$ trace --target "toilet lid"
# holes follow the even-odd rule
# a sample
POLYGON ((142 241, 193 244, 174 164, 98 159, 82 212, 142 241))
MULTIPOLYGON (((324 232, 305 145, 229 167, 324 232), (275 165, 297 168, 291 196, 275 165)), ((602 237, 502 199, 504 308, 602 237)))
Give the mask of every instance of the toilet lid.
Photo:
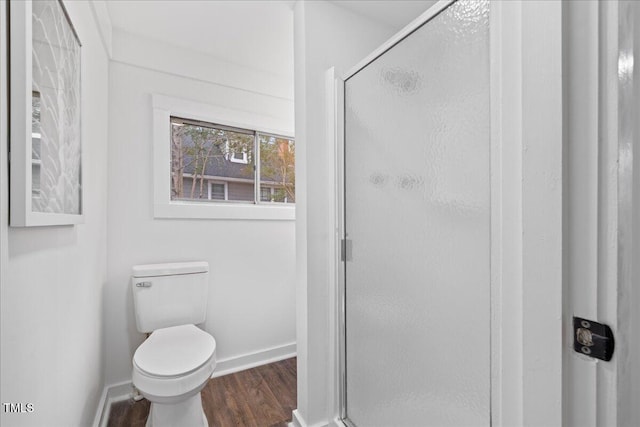
POLYGON ((197 369, 209 360, 215 351, 216 343, 212 336, 193 325, 188 324, 155 330, 138 348, 134 355, 133 361, 138 368, 153 376, 174 376, 183 375, 197 369))

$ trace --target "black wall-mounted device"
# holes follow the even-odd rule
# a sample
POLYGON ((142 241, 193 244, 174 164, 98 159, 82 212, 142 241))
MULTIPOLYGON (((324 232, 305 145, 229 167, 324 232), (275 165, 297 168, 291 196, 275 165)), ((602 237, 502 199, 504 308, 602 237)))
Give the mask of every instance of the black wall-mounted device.
POLYGON ((577 352, 587 356, 607 361, 611 360, 614 350, 615 345, 613 333, 609 326, 591 320, 575 317, 573 319, 574 343, 574 350, 577 352))

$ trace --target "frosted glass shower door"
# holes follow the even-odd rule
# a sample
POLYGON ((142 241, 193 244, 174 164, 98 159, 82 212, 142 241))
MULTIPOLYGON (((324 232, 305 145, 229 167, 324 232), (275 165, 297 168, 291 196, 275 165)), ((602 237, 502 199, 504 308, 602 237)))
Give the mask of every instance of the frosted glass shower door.
POLYGON ((346 422, 359 427, 480 426, 490 424, 490 107, 489 84, 489 1, 461 1, 455 2, 345 81, 344 222, 345 236, 352 244, 345 268, 345 338, 346 422))

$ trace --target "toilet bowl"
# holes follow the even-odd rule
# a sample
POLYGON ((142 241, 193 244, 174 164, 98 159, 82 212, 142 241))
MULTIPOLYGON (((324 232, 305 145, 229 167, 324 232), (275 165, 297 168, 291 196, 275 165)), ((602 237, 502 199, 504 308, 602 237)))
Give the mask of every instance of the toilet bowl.
POLYGON ((132 379, 134 385, 151 404, 150 413, 146 422, 146 427, 200 427, 208 425, 202 406, 201 391, 211 377, 216 365, 216 341, 212 336, 195 325, 204 322, 208 281, 208 263, 180 263, 137 266, 133 269, 133 289, 138 331, 152 333, 136 350, 133 359, 132 379))
POLYGON ((182 325, 156 330, 138 347, 133 358, 133 383, 143 396, 151 402, 151 410, 146 425, 155 427, 170 426, 208 426, 202 407, 200 392, 210 378, 215 368, 215 338, 193 325, 182 325))

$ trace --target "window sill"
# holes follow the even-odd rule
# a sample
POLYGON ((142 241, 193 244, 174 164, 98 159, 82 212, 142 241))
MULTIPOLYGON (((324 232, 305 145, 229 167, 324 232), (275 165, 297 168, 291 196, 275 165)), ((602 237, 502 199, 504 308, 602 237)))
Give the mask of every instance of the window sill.
POLYGON ((207 204, 184 202, 173 202, 164 204, 154 204, 154 218, 163 219, 216 219, 239 220, 295 220, 295 206, 269 205, 263 204, 259 205, 245 204, 207 204))

